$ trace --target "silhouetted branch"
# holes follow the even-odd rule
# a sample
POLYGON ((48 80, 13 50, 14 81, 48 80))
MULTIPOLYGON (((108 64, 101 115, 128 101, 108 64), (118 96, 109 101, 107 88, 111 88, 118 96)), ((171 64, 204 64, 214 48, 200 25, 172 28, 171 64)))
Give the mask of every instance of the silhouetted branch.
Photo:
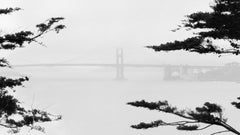
POLYGON ((178 126, 176 127, 180 130, 195 130, 200 126, 194 125, 186 125, 189 124, 196 124, 200 122, 194 121, 183 121, 171 122, 167 123, 169 122, 165 122, 161 120, 158 120, 150 123, 146 123, 142 122, 137 125, 133 125, 130 127, 137 129, 143 129, 154 128, 160 126, 178 126))
POLYGON ((181 41, 177 41, 169 42, 158 45, 152 45, 147 48, 151 48, 157 51, 168 51, 185 50, 191 52, 196 52, 202 54, 202 53, 229 54, 233 54, 238 55, 240 50, 239 51, 240 43, 238 42, 240 39, 240 20, 239 22, 240 14, 240 9, 237 7, 240 7, 240 4, 238 0, 214 0, 215 4, 210 7, 214 10, 210 12, 197 12, 186 16, 186 19, 183 20, 182 25, 178 25, 177 29, 171 31, 175 32, 180 29, 185 28, 186 30, 195 30, 195 32, 193 31, 194 37, 190 37, 185 40, 181 41), (213 41, 224 40, 228 42, 228 46, 234 49, 218 48, 218 45, 213 45, 212 42, 207 42, 210 38, 213 41))
POLYGON ((221 131, 210 134, 210 135, 214 135, 227 132, 231 132, 227 130, 224 131, 221 131))
MULTIPOLYGON (((211 53, 219 55, 223 54, 227 54, 240 55, 240 2, 239 0, 214 0, 214 4, 210 6, 213 10, 209 12, 196 12, 186 16, 186 19, 175 30, 171 30, 174 32, 180 29, 184 28, 187 30, 192 30, 194 36, 181 41, 176 40, 172 42, 162 43, 159 45, 152 45, 145 47, 150 48, 156 51, 162 51, 166 52, 170 51, 183 50, 190 52, 195 52, 200 54, 211 53), (227 43, 226 46, 222 47, 216 41, 226 41, 222 43, 227 43)), ((168 125, 172 126, 176 126, 178 130, 203 130, 212 126, 219 126, 227 130, 225 131, 216 132, 210 135, 219 134, 225 132, 231 132, 237 135, 240 135, 240 132, 227 123, 227 119, 223 117, 222 109, 219 105, 207 102, 201 107, 198 107, 194 110, 187 111, 185 110, 180 110, 176 107, 169 105, 167 101, 151 102, 147 102, 143 100, 141 101, 130 102, 126 104, 137 107, 141 107, 145 108, 175 115, 185 119, 188 123, 182 123, 179 121, 171 123, 168 123, 161 120, 150 123, 141 123, 132 127, 140 129, 143 128, 149 128, 168 125), (187 125, 191 121, 208 125, 205 127, 201 128, 197 125, 187 125)), ((240 109, 240 101, 231 103, 235 108, 240 109)), ((240 100, 240 97, 237 99, 240 100)))
POLYGON ((202 128, 196 129, 199 130, 203 130, 208 128, 214 125, 211 124, 209 125, 208 125, 202 128))
MULTIPOLYGON (((189 38, 183 41, 180 41, 168 42, 164 44, 149 46, 145 46, 148 48, 150 48, 156 51, 162 51, 169 52, 167 51, 185 50, 191 52, 196 52, 202 54, 207 53, 224 54, 233 54, 238 55, 240 52, 239 48, 237 47, 240 46, 240 45, 236 44, 235 43, 235 47, 230 48, 232 49, 221 48, 216 45, 212 45, 214 44, 208 39, 207 40, 201 37, 192 37, 194 38, 189 38)), ((234 43, 230 44, 233 45, 233 44, 234 43)))
POLYGON ((191 111, 191 110, 188 111, 184 110, 180 110, 176 107, 172 107, 167 101, 151 102, 147 102, 143 100, 140 101, 130 102, 126 104, 133 106, 146 108, 152 110, 157 110, 161 112, 172 114, 180 117, 185 119, 187 120, 172 122, 166 122, 162 120, 158 120, 150 123, 146 123, 142 122, 140 124, 136 125, 132 125, 131 127, 137 129, 143 129, 154 128, 160 126, 174 126, 179 130, 195 131, 202 130, 206 129, 214 125, 216 126, 220 126, 235 134, 240 135, 240 133, 235 129, 231 126, 226 123, 227 121, 224 117, 223 119, 222 109, 219 105, 207 102, 201 107, 196 107, 195 111, 191 111), (201 128, 199 124, 207 124, 207 126, 201 128))
POLYGON ((37 40, 37 39, 45 34, 50 33, 48 32, 54 31, 57 33, 59 33, 59 31, 65 28, 65 25, 60 24, 55 26, 55 24, 64 19, 65 18, 60 17, 56 17, 47 20, 46 23, 42 23, 37 25, 36 26, 38 30, 38 33, 34 33, 30 31, 22 31, 12 34, 6 34, 2 36, 0 36, 0 50, 3 49, 8 49, 12 50, 18 47, 23 47, 24 43, 28 43, 29 44, 33 42, 35 42, 41 45, 45 45, 44 44, 38 41, 37 40))
MULTIPOLYGON (((2 127, 10 129, 10 133, 18 133, 22 127, 28 127, 32 129, 44 132, 44 128, 41 126, 35 125, 35 123, 49 122, 62 119, 60 115, 53 115, 44 111, 36 109, 27 109, 21 106, 21 102, 11 93, 16 91, 13 89, 18 86, 23 86, 23 82, 28 81, 28 77, 21 77, 16 79, 0 76, 0 127, 2 127)), ((7 50, 12 50, 16 48, 24 47, 25 43, 31 44, 29 43, 35 42, 41 45, 45 45, 43 43, 38 41, 39 37, 43 36, 49 32, 54 31, 57 33, 61 30, 65 28, 65 25, 57 24, 65 18, 59 17, 54 17, 49 19, 44 23, 39 24, 36 26, 38 31, 37 32, 27 31, 21 31, 13 33, 9 33, 5 34, 1 33, 0 38, 0 49, 7 50)), ((5 14, 9 14, 15 11, 22 10, 19 8, 8 8, 4 9, 0 9, 0 15, 5 14)), ((0 58, 0 67, 11 67, 8 61, 4 58, 0 58)))

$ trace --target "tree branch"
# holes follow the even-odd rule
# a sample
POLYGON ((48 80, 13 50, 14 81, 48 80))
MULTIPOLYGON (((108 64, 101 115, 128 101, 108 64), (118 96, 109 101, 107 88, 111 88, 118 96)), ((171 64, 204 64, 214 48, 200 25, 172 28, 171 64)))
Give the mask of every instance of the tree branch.
POLYGON ((227 132, 231 132, 227 130, 224 131, 221 131, 210 134, 210 135, 214 135, 227 132))
POLYGON ((156 121, 149 123, 145 123, 141 122, 141 123, 137 125, 133 125, 132 127, 138 129, 143 129, 152 128, 160 126, 176 126, 178 130, 185 130, 192 131, 203 130, 208 128, 214 125, 219 126, 220 126, 226 129, 230 132, 240 135, 240 133, 235 129, 226 123, 226 118, 225 120, 222 116, 222 107, 216 104, 207 102, 201 107, 196 107, 195 111, 179 111, 178 108, 170 106, 167 101, 151 102, 147 102, 143 100, 141 101, 130 102, 126 104, 128 104, 136 107, 140 107, 147 108, 151 110, 156 110, 178 116, 187 120, 182 121, 170 122, 165 122, 161 120, 156 121), (208 124, 204 127, 203 128, 199 128, 200 126, 195 124, 208 124), (190 124, 194 124, 196 125, 192 125, 190 124))

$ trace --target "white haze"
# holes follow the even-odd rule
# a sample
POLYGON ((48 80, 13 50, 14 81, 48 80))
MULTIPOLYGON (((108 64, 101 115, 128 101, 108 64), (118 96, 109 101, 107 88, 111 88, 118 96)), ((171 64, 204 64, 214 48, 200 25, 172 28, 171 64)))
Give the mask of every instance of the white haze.
MULTIPOLYGON (((6 2, 6 0, 0 2, 1 7, 16 6, 22 7, 24 10, 10 15, 0 17, 0 24, 5 32, 15 32, 19 30, 34 30, 34 26, 50 17, 59 16, 67 18, 63 23, 68 27, 57 35, 52 33, 47 35, 41 39, 48 47, 44 47, 33 43, 25 48, 5 52, 0 54, 1 56, 5 56, 13 65, 19 64, 58 63, 115 63, 116 60, 115 55, 116 48, 123 48, 124 52, 124 62, 134 64, 170 64, 183 65, 187 64, 192 65, 223 65, 229 62, 239 61, 238 56, 225 55, 221 57, 214 55, 201 55, 181 51, 170 53, 160 53, 143 47, 149 45, 155 45, 171 41, 184 39, 192 35, 185 31, 181 31, 174 33, 169 31, 176 28, 179 23, 180 25, 185 15, 198 11, 210 11, 209 5, 212 0, 100 0, 22 0, 6 2)), ((216 102, 222 104, 226 110, 226 115, 232 118, 228 120, 237 128, 240 129, 238 122, 239 118, 234 110, 230 105, 230 102, 240 95, 239 90, 240 85, 238 83, 216 82, 166 82, 162 81, 162 69, 142 68, 128 68, 125 73, 127 80, 121 82, 113 80, 116 74, 114 68, 74 68, 70 67, 66 68, 53 67, 55 68, 39 67, 37 68, 17 68, 10 71, 0 71, 6 73, 10 76, 26 75, 30 77, 30 81, 26 83, 24 88, 19 88, 16 93, 28 107, 38 107, 54 113, 63 115, 63 120, 45 125, 47 129, 46 135, 103 135, 157 135, 161 134, 196 135, 200 133, 196 132, 179 132, 173 128, 166 127, 147 130, 135 130, 130 128, 130 125, 143 121, 149 122, 153 120, 164 119, 172 120, 176 117, 166 117, 160 113, 132 107, 126 105, 127 102, 137 100, 145 99, 151 101, 157 101, 163 99, 169 99, 170 102, 184 108, 200 105, 206 101, 216 102)), ((25 130, 19 135, 39 135, 43 133, 25 130)))

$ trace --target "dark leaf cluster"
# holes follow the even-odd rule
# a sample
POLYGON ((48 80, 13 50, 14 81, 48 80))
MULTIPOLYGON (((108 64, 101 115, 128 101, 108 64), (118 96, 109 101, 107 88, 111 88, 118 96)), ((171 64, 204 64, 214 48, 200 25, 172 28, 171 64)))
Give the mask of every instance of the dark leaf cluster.
POLYGON ((165 111, 163 112, 169 113, 176 112, 177 108, 170 106, 167 101, 151 102, 147 102, 144 100, 140 100, 142 101, 130 102, 126 104, 131 105, 137 107, 141 107, 146 108, 152 110, 165 111))
POLYGON ((22 47, 25 42, 27 42, 31 41, 31 36, 34 34, 30 31, 20 31, 22 32, 18 32, 13 34, 7 34, 1 37, 0 38, 0 49, 15 49, 17 47, 22 47))
POLYGON ((13 88, 17 86, 22 86, 24 81, 28 81, 30 79, 28 77, 24 77, 16 79, 13 79, 0 76, 0 90, 3 90, 7 88, 13 88))
POLYGON ((6 115, 4 116, 9 116, 14 114, 18 112, 16 111, 23 111, 23 107, 22 109, 18 104, 19 103, 18 100, 11 95, 9 95, 6 91, 2 91, 0 97, 0 117, 3 117, 4 113, 6 115))
POLYGON ((179 130, 192 131, 198 130, 199 126, 197 125, 181 125, 177 126, 178 131, 179 130))
POLYGON ((52 18, 48 20, 46 21, 48 22, 42 23, 41 23, 35 26, 37 27, 39 32, 42 33, 44 33, 50 30, 55 30, 58 34, 60 30, 65 28, 65 25, 59 24, 61 25, 58 25, 53 28, 52 27, 54 24, 62 20, 64 20, 64 18, 60 17, 54 17, 56 18, 52 18))
POLYGON ((12 12, 21 10, 22 9, 17 7, 15 8, 10 8, 0 9, 0 14, 7 14, 12 13, 12 12))
POLYGON ((0 67, 11 67, 9 63, 5 58, 1 58, 0 61, 0 67))
POLYGON ((133 125, 130 127, 137 129, 143 129, 154 128, 164 124, 165 123, 161 120, 157 120, 159 121, 155 121, 150 123, 146 123, 142 122, 137 125, 133 125))
MULTIPOLYGON (((232 102, 232 105, 238 109, 240 109, 240 101, 236 102, 232 102)), ((240 97, 236 98, 239 100, 240 100, 240 97)))

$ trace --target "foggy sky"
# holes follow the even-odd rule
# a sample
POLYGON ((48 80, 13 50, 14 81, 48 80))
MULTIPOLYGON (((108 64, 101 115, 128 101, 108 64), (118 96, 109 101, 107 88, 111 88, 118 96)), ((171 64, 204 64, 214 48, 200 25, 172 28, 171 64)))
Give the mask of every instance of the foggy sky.
POLYGON ((33 44, 27 48, 21 49, 8 53, 9 59, 16 63, 38 63, 71 62, 79 63, 83 62, 110 63, 115 61, 115 50, 118 46, 124 49, 125 61, 131 63, 141 63, 144 61, 150 63, 180 63, 200 64, 194 59, 207 62, 203 64, 214 63, 224 63, 224 61, 233 61, 237 58, 233 56, 225 56, 220 59, 215 55, 197 55, 193 53, 180 52, 174 53, 156 53, 149 49, 144 48, 144 46, 151 45, 156 45, 170 41, 184 39, 192 35, 184 30, 174 33, 169 30, 175 29, 179 23, 180 25, 185 15, 198 11, 209 11, 210 0, 172 0, 168 1, 158 0, 153 0, 149 1, 143 0, 104 0, 100 1, 94 0, 60 0, 62 1, 53 0, 49 1, 45 0, 38 1, 24 0, 19 1, 1 2, 2 7, 17 6, 24 9, 20 12, 5 16, 1 16, 1 24, 6 32, 15 32, 21 30, 34 30, 35 25, 42 22, 51 17, 62 16, 67 19, 63 22, 68 27, 57 35, 53 33, 47 34, 41 40, 48 46, 48 48, 33 44))
POLYGON ((115 50, 118 46, 124 49, 125 61, 131 63, 141 63, 145 62, 152 63, 182 63, 199 64, 196 60, 207 62, 203 64, 214 63, 223 63, 223 61, 234 61, 236 57, 229 56, 219 59, 216 55, 212 56, 207 55, 197 55, 193 53, 180 52, 174 53, 156 53, 150 49, 143 48, 144 46, 151 45, 157 45, 168 41, 179 40, 189 37, 192 34, 185 31, 179 31, 174 33, 169 30, 175 29, 179 23, 180 25, 185 15, 198 11, 209 11, 210 0, 171 0, 167 1, 159 0, 153 0, 149 1, 145 0, 104 0, 100 1, 94 0, 60 0, 62 1, 53 0, 49 1, 45 0, 37 1, 24 0, 5 2, 0 3, 5 7, 12 6, 18 6, 25 9, 17 13, 10 15, 1 17, 1 23, 5 31, 15 32, 21 30, 34 30, 35 25, 42 22, 51 17, 62 16, 67 19, 63 22, 68 27, 57 35, 53 33, 46 35, 41 40, 48 46, 48 48, 33 44, 31 46, 8 53, 9 59, 16 64, 23 63, 40 63, 71 62, 80 63, 84 62, 103 63, 111 63, 115 61, 115 50))
POLYGON ((63 0, 59 1, 55 0, 47 1, 48 0, 36 1, 27 0, 21 1, 13 1, 3 4, 7 6, 18 6, 25 9, 19 12, 3 18, 3 25, 10 31, 17 31, 22 29, 27 30, 34 30, 34 26, 39 23, 51 17, 60 16, 67 18, 63 23, 67 25, 67 29, 64 30, 57 35, 53 33, 46 35, 42 40, 48 47, 44 47, 37 45, 31 44, 31 46, 23 49, 19 49, 13 52, 8 53, 9 59, 16 63, 52 63, 59 62, 80 63, 84 62, 101 63, 111 63, 115 61, 115 50, 118 46, 124 49, 125 61, 131 63, 141 63, 145 62, 158 64, 167 63, 200 64, 195 60, 207 62, 203 64, 213 63, 217 64, 236 60, 236 57, 230 56, 219 58, 215 55, 211 56, 191 54, 185 52, 169 53, 156 53, 149 49, 144 48, 144 46, 151 45, 156 45, 177 39, 180 40, 192 35, 184 31, 179 31, 175 33, 171 32, 183 20, 185 15, 198 11, 209 11, 210 0, 171 0, 167 1, 159 0, 153 0, 149 1, 143 0, 104 0, 100 1, 94 0, 63 0), (7 25, 9 21, 11 25, 7 25))

